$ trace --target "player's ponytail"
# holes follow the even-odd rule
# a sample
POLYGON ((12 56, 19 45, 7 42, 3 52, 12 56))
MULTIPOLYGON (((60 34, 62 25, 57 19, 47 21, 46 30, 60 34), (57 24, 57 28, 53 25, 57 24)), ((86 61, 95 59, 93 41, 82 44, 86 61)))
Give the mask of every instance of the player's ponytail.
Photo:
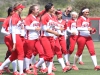
POLYGON ((6 16, 10 16, 11 14, 12 11, 13 13, 13 7, 9 7, 7 13, 9 14, 6 16))

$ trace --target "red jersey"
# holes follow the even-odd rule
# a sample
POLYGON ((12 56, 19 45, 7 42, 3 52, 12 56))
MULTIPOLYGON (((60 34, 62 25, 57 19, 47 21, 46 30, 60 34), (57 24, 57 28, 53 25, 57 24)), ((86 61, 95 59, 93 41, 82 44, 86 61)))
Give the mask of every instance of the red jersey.
POLYGON ((42 28, 42 36, 53 36, 55 35, 47 32, 46 33, 46 29, 54 30, 55 26, 55 20, 54 16, 53 16, 48 13, 47 13, 43 15, 41 21, 43 30, 42 28))
POLYGON ((26 29, 26 38, 30 40, 33 40, 39 38, 39 36, 40 32, 35 30, 36 29, 34 28, 40 27, 39 19, 34 16, 34 15, 31 14, 26 17, 24 22, 25 26, 28 26, 34 29, 34 30, 30 30, 26 29))
POLYGON ((80 34, 78 35, 86 36, 90 36, 90 31, 88 31, 88 29, 90 26, 90 22, 89 18, 85 18, 84 16, 80 16, 77 21, 77 28, 80 34))
POLYGON ((11 22, 12 20, 12 25, 17 25, 20 20, 21 22, 21 18, 18 14, 18 13, 15 12, 12 16, 11 22))
MULTIPOLYGON (((67 25, 66 21, 61 19, 62 20, 57 20, 57 23, 55 27, 56 31, 60 34, 65 36, 65 40, 66 38, 66 33, 67 25), (62 31, 58 28, 61 28, 60 27, 65 29, 62 31)), ((55 38, 56 38, 56 37, 55 36, 55 38)))
POLYGON ((12 26, 16 26, 16 31, 15 29, 16 33, 17 34, 21 34, 21 29, 22 31, 21 27, 23 24, 23 22, 21 18, 18 13, 15 12, 12 16, 11 18, 10 25, 10 30, 12 34, 12 26))
POLYGON ((11 16, 10 16, 6 18, 3 23, 2 28, 3 26, 8 33, 9 31, 9 22, 11 18, 11 16))
POLYGON ((77 35, 78 35, 78 31, 76 25, 76 20, 72 19, 68 21, 67 26, 67 31, 71 33, 75 32, 76 34, 77 35))

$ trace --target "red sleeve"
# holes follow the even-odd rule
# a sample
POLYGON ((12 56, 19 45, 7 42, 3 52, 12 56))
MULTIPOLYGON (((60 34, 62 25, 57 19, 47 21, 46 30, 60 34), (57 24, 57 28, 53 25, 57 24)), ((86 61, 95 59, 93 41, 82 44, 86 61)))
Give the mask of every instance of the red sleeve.
POLYGON ((67 29, 67 25, 66 21, 63 20, 64 24, 63 22, 64 28, 65 31, 67 29))
POLYGON ((46 15, 43 16, 41 21, 43 25, 47 25, 47 24, 49 20, 48 16, 44 16, 46 15))
POLYGON ((67 23, 65 22, 64 28, 66 31, 67 27, 67 23))
POLYGON ((3 26, 5 28, 7 28, 9 24, 9 22, 7 18, 4 20, 2 27, 3 26))
POLYGON ((67 27, 71 27, 71 20, 69 20, 67 24, 67 27))
POLYGON ((81 27, 82 25, 82 20, 83 19, 79 18, 76 23, 77 27, 81 27))
POLYGON ((18 18, 18 14, 17 16, 16 14, 12 16, 12 25, 16 25, 18 23, 19 19, 18 18))
POLYGON ((29 26, 31 23, 31 18, 27 17, 26 16, 24 23, 24 24, 29 26))

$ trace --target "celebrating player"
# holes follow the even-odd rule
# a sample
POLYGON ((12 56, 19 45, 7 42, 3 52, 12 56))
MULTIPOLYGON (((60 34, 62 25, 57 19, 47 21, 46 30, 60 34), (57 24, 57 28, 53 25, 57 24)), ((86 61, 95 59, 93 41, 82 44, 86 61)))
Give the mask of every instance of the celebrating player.
POLYGON ((94 47, 93 41, 91 35, 91 33, 95 33, 95 31, 91 28, 90 23, 90 21, 88 17, 89 13, 89 9, 85 7, 83 7, 80 12, 79 15, 77 22, 77 28, 79 32, 79 35, 77 40, 78 48, 78 49, 74 58, 74 62, 72 68, 75 70, 79 70, 77 66, 76 67, 76 63, 78 59, 82 53, 84 49, 85 44, 86 45, 91 56, 91 58, 93 62, 94 66, 94 70, 100 70, 100 66, 97 65, 97 60, 94 47))
MULTIPOLYGON (((13 12, 13 7, 9 7, 8 9, 8 13, 7 11, 8 15, 6 19, 5 19, 2 26, 1 33, 3 33, 5 35, 4 40, 4 41, 8 48, 8 50, 6 54, 5 61, 11 54, 10 41, 9 42, 10 38, 10 31, 9 30, 11 17, 13 15, 14 11, 13 12)), ((16 72, 17 70, 17 61, 16 60, 12 62, 13 72, 16 72), (15 66, 16 66, 16 67, 15 68, 15 66)), ((9 64, 5 66, 4 70, 6 70, 6 72, 10 73, 10 70, 8 68, 9 64)))
POLYGON ((25 66, 27 66, 23 69, 27 69, 24 71, 29 74, 33 74, 32 73, 29 69, 30 60, 32 56, 32 53, 35 57, 34 52, 37 52, 39 55, 39 61, 35 64, 36 65, 32 67, 34 67, 34 72, 33 70, 34 74, 35 75, 37 75, 37 69, 44 61, 44 51, 39 39, 40 37, 40 31, 41 29, 39 19, 38 20, 37 16, 39 12, 39 8, 38 5, 34 5, 30 6, 28 15, 25 19, 25 23, 24 21, 25 25, 26 32, 25 43, 25 49, 24 47, 25 53, 25 66))
POLYGON ((9 40, 11 47, 10 45, 11 49, 10 50, 12 51, 11 56, 4 61, 4 62, 0 67, 0 74, 2 74, 2 70, 5 66, 6 65, 15 60, 18 59, 19 73, 18 72, 14 72, 13 75, 19 74, 20 75, 25 75, 23 72, 23 63, 24 55, 23 44, 20 36, 21 30, 21 19, 20 15, 24 7, 22 4, 18 3, 17 2, 14 6, 14 11, 15 11, 11 18, 10 25, 9 26, 9 30, 11 35, 10 36, 10 42, 9 40))
MULTIPOLYGON (((67 31, 71 34, 70 37, 70 41, 69 54, 69 58, 70 56, 73 52, 75 47, 76 41, 77 43, 78 31, 76 26, 76 22, 78 17, 78 13, 76 12, 71 12, 71 15, 72 19, 68 21, 67 26, 67 31)), ((84 63, 82 61, 82 54, 79 58, 79 64, 83 65, 84 63)))
POLYGON ((54 35, 58 36, 61 35, 57 33, 54 29, 55 25, 54 24, 55 19, 54 21, 55 18, 51 15, 54 13, 54 5, 51 3, 47 3, 49 4, 45 5, 45 9, 46 13, 43 15, 41 19, 42 27, 41 40, 40 38, 41 42, 41 43, 44 49, 45 53, 48 63, 48 75, 54 75, 54 73, 52 73, 52 67, 53 63, 52 63, 54 55, 53 49, 54 51, 55 47, 55 44, 54 35))

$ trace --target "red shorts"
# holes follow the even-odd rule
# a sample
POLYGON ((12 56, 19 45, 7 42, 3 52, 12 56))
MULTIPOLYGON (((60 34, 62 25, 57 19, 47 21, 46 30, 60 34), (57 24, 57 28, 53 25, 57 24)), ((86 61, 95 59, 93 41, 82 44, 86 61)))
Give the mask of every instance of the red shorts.
POLYGON ((37 39, 35 40, 25 40, 24 48, 25 52, 25 57, 29 58, 29 60, 32 56, 32 54, 36 55, 39 54, 40 58, 44 58, 44 51, 42 46, 39 40, 37 39))
MULTIPOLYGON (((24 55, 23 44, 22 40, 20 36, 20 35, 17 34, 16 37, 16 47, 15 51, 12 52, 10 58, 11 61, 18 59, 19 60, 23 60, 24 59, 24 55)), ((10 50, 11 51, 13 47, 13 43, 11 34, 5 37, 5 42, 8 48, 8 50, 10 50)))
POLYGON ((55 41, 53 37, 46 37, 44 36, 40 38, 41 43, 44 49, 45 55, 45 61, 52 61, 54 54, 54 50, 53 52, 55 45, 55 41))

